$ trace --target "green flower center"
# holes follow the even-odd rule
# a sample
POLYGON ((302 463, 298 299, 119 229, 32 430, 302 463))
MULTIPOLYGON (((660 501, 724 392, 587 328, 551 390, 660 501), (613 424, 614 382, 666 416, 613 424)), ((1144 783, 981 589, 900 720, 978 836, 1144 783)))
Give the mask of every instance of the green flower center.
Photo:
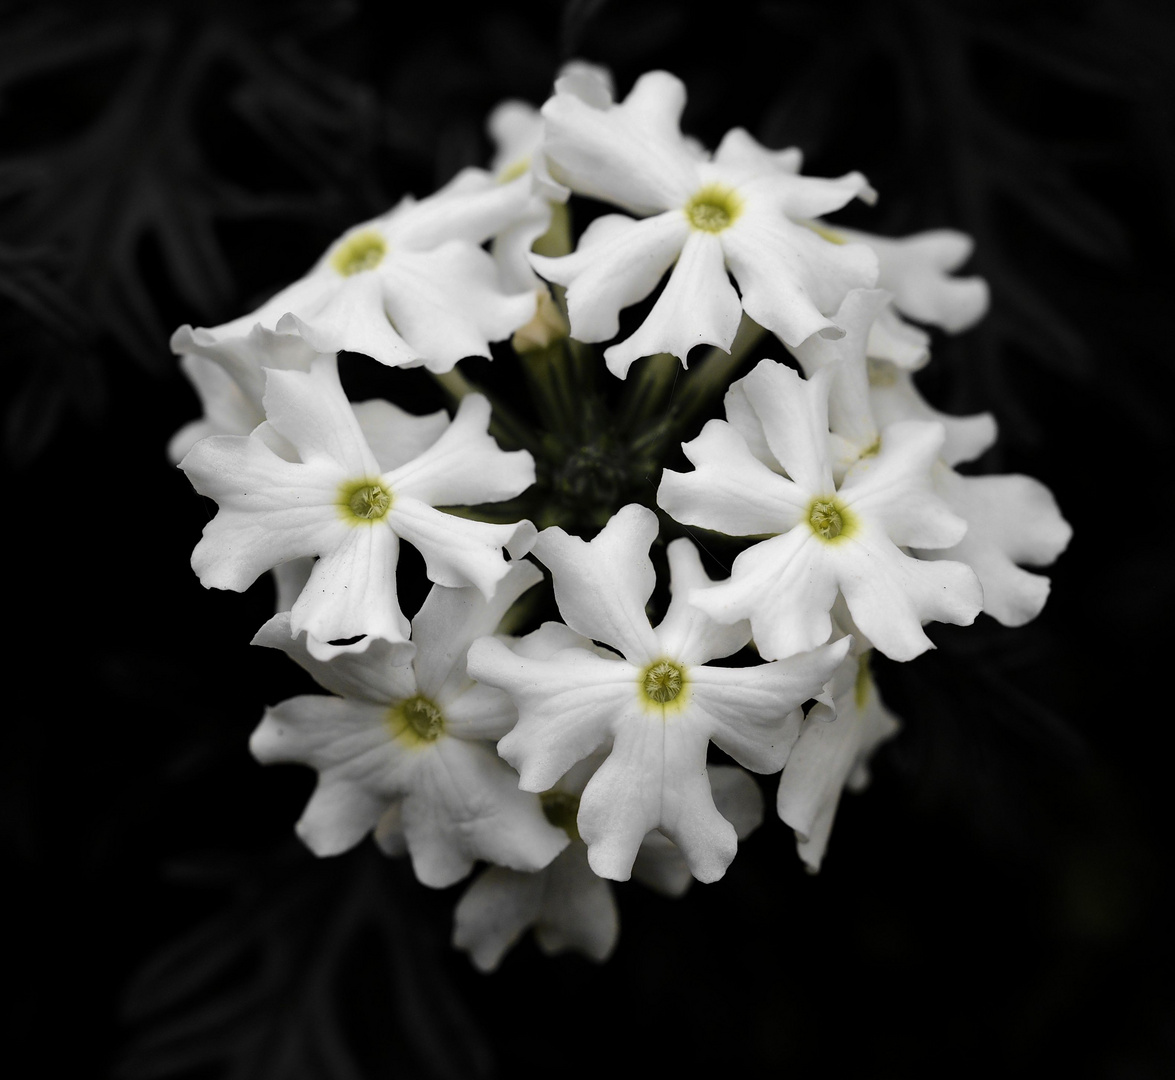
POLYGON ((383 237, 373 231, 369 230, 357 233, 344 240, 330 258, 331 264, 337 272, 346 277, 374 268, 382 261, 387 251, 387 245, 383 237))
POLYGON ((684 676, 681 667, 668 660, 661 660, 650 665, 644 672, 641 685, 644 693, 651 701, 662 705, 673 701, 678 697, 684 687, 684 676))
POLYGON ((438 707, 426 698, 419 695, 401 702, 394 710, 394 719, 393 726, 398 734, 410 731, 417 740, 424 742, 434 742, 444 731, 444 718, 438 707))
POLYGON ((343 485, 340 491, 339 504, 343 511, 343 516, 354 524, 366 524, 378 522, 385 517, 393 502, 392 494, 386 486, 378 480, 363 479, 343 485))
POLYGON ((727 228, 735 221, 742 211, 742 201, 733 190, 719 184, 710 184, 700 190, 691 197, 684 207, 684 212, 692 227, 701 231, 717 233, 727 228))
POLYGON ((551 825, 561 829, 573 840, 580 839, 577 824, 577 817, 580 800, 577 795, 555 790, 549 790, 540 795, 541 807, 545 817, 551 825))
POLYGON ((824 540, 831 541, 841 537, 848 529, 851 523, 851 517, 846 508, 835 498, 818 498, 812 502, 809 512, 809 522, 814 532, 824 540))

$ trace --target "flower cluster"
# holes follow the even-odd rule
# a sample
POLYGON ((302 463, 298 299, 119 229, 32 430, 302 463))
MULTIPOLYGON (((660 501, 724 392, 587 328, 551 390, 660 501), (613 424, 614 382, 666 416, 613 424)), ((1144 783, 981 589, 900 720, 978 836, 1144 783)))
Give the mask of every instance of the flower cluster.
POLYGON ((406 855, 424 886, 449 887, 485 863, 456 907, 454 942, 488 971, 529 928, 543 949, 607 957, 619 934, 610 882, 636 878, 669 896, 720 878, 763 816, 762 777, 778 776, 776 806, 809 869, 820 868, 842 790, 863 785, 871 752, 899 729, 870 676, 875 656, 906 663, 932 646, 927 623, 969 624, 982 612, 1011 627, 1041 612, 1049 580, 1023 568, 1047 565, 1066 547, 1070 531, 1045 486, 1025 476, 962 473, 997 437, 992 416, 945 416, 922 398, 912 376, 930 360, 931 332, 961 332, 983 316, 989 297, 982 279, 952 276, 970 254, 969 238, 947 229, 885 239, 824 220, 854 199, 877 198, 860 172, 830 179, 802 174, 798 149, 770 150, 736 127, 711 151, 680 132, 686 89, 668 72, 645 73, 619 102, 604 71, 572 63, 541 110, 507 101, 489 117, 493 169, 466 169, 437 192, 347 230, 306 274, 250 314, 215 328, 180 327, 172 343, 203 404, 203 417, 176 433, 169 450, 197 491, 218 505, 191 557, 204 586, 242 591, 268 570, 277 579, 277 611, 253 641, 286 652, 324 688, 268 708, 249 745, 259 762, 303 762, 319 777, 296 831, 315 855, 339 854, 371 835, 388 855, 406 855), (455 409, 417 416, 382 398, 352 403, 339 379, 337 352, 358 352, 389 368, 424 367, 452 398, 455 409), (472 356, 514 365, 543 413, 537 431, 455 366, 472 356), (419 552, 432 590, 410 619, 400 607, 400 542, 419 552), (594 218, 573 243, 572 211, 581 195, 618 209, 594 218), (697 531, 737 552, 729 568, 704 562, 697 531), (769 333, 791 360, 749 359, 769 333))

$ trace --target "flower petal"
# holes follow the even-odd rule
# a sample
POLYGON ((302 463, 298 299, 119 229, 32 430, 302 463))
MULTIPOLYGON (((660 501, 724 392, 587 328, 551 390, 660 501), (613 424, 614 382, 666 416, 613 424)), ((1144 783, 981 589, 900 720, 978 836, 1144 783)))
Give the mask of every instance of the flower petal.
POLYGON ((533 563, 526 560, 510 564, 490 600, 476 587, 450 588, 434 585, 412 622, 412 639, 416 647, 414 667, 420 692, 441 706, 447 684, 455 681, 454 690, 464 690, 470 682, 465 670, 465 654, 474 639, 495 633, 506 612, 523 593, 542 580, 543 574, 533 563))
POLYGON ((438 248, 424 252, 399 252, 389 256, 381 273, 383 306, 396 330, 430 371, 447 372, 464 356, 490 357, 489 342, 505 339, 535 315, 535 294, 529 283, 516 293, 504 293, 499 281, 497 268, 491 256, 474 245, 453 240, 438 248))
POLYGON ((744 621, 729 625, 718 624, 690 602, 689 597, 692 591, 713 584, 704 569, 696 546, 687 538, 679 538, 668 544, 667 553, 669 563, 671 600, 666 616, 655 631, 664 654, 685 665, 702 664, 709 660, 730 655, 744 647, 750 640, 750 625, 744 621))
POLYGON ((794 482, 773 472, 752 454, 746 443, 730 424, 720 420, 710 420, 694 440, 683 444, 684 453, 696 468, 687 474, 664 469, 657 495, 658 505, 677 521, 733 535, 775 534, 790 529, 805 511, 809 498, 794 482))
POLYGON ((308 372, 271 369, 266 370, 266 391, 263 399, 267 417, 272 427, 294 445, 303 463, 310 465, 324 459, 338 464, 349 478, 373 477, 379 475, 379 467, 363 436, 359 423, 339 381, 336 357, 327 355, 314 359, 308 372))
POLYGON ((837 550, 837 579, 853 620, 874 647, 892 659, 906 662, 934 645, 921 629, 924 622, 939 621, 969 626, 983 607, 982 589, 973 571, 960 562, 922 560, 906 555, 884 534, 865 528, 837 550))
POLYGON ((608 737, 612 723, 637 707, 635 695, 639 669, 620 658, 610 660, 585 650, 569 649, 543 660, 519 657, 500 641, 486 637, 474 642, 469 651, 467 670, 472 678, 507 691, 518 706, 519 722, 498 744, 498 753, 519 772, 521 788, 539 793, 551 787, 574 765, 602 745, 608 737))
POLYGON ((480 971, 489 972, 496 969, 505 955, 539 919, 545 890, 543 876, 547 871, 524 873, 499 867, 489 867, 476 877, 457 903, 454 912, 453 946, 468 952, 473 963, 480 971))
POLYGON ((862 451, 874 445, 878 432, 870 404, 870 388, 866 353, 872 326, 889 301, 891 295, 882 290, 853 289, 848 293, 834 316, 835 322, 846 332, 843 338, 831 340, 815 335, 791 350, 799 361, 807 378, 812 379, 819 370, 831 367, 833 374, 827 409, 831 431, 850 440, 862 451))
POLYGON ((833 489, 832 469, 828 447, 828 399, 834 374, 832 370, 818 371, 806 381, 784 364, 765 358, 741 380, 746 396, 758 416, 771 451, 790 477, 809 497, 831 493, 833 489))
POLYGON ((197 491, 220 504, 216 516, 204 527, 203 535, 192 554, 192 565, 204 586, 243 591, 264 571, 286 561, 331 550, 348 532, 337 507, 339 486, 343 478, 337 465, 323 461, 314 466, 288 462, 274 454, 257 436, 214 436, 197 443, 180 464, 197 491))
POLYGON ((632 663, 643 664, 658 656, 658 642, 644 609, 655 587, 655 574, 648 551, 659 530, 656 515, 645 507, 630 503, 617 512, 593 541, 586 542, 555 527, 543 530, 534 542, 533 554, 551 570, 556 601, 565 623, 584 636, 616 648, 632 663))
POLYGON ((452 423, 422 454, 382 475, 396 499, 403 496, 435 506, 476 504, 501 501, 515 497, 527 489, 535 480, 534 460, 526 450, 504 452, 488 432, 491 410, 488 400, 482 394, 470 394, 462 399, 452 423))
POLYGON ((624 379, 631 364, 640 357, 668 351, 685 362, 690 349, 697 345, 707 344, 729 352, 742 316, 742 303, 727 275, 721 243, 716 235, 696 230, 689 234, 663 291, 640 327, 626 340, 607 349, 604 355, 609 371, 624 379))
POLYGON ((909 372, 885 362, 870 361, 871 403, 874 415, 880 428, 904 419, 932 420, 944 425, 945 437, 939 455, 946 464, 951 466, 976 459, 994 444, 997 436, 996 422, 990 412, 960 417, 941 413, 928 404, 917 389, 909 372))
POLYGON ((344 350, 362 353, 392 367, 413 366, 420 362, 421 354, 406 342, 392 325, 385 310, 383 275, 374 270, 364 271, 342 279, 329 265, 311 272, 325 277, 322 293, 315 302, 293 306, 276 322, 279 331, 296 333, 320 353, 334 353, 344 350))
POLYGON ((755 647, 766 660, 780 659, 813 649, 827 640, 832 630, 829 612, 837 594, 837 572, 825 546, 805 524, 786 533, 761 542, 740 553, 735 560, 730 578, 709 588, 692 592, 691 601, 720 623, 750 619, 755 647))
POLYGON ((495 754, 491 744, 441 737, 421 762, 417 786, 403 801, 403 828, 415 872, 421 883, 441 889, 465 876, 478 858, 516 870, 533 871, 545 866, 568 845, 566 833, 547 822, 537 796, 519 790, 514 772, 495 754))
POLYGON ((435 443, 450 425, 450 417, 443 409, 427 415, 410 414, 382 398, 352 404, 352 408, 364 439, 373 453, 379 472, 384 473, 397 469, 421 455, 435 443))
POLYGON ((854 288, 872 288, 876 279, 876 256, 864 245, 836 245, 767 208, 756 212, 749 203, 742 215, 721 236, 726 262, 737 283, 746 314, 793 347, 815 333, 836 337, 842 332, 824 312, 834 312, 847 292, 854 288))
POLYGON ((510 569, 503 550, 533 531, 533 526, 527 521, 511 524, 497 524, 469 519, 440 511, 414 498, 398 495, 387 515, 387 522, 396 533, 415 547, 425 559, 427 577, 435 583, 453 588, 475 585, 487 597, 492 596, 497 585, 510 569))
POLYGON ((967 564, 976 572, 983 587, 983 610, 1006 626, 1022 626, 1040 614, 1050 589, 1048 577, 1019 569, 1018 563, 1034 566, 1048 565, 1066 548, 1073 532, 1070 525, 1064 520, 1049 489, 1037 481, 1022 475, 962 476, 947 468, 936 471, 935 486, 951 507, 968 521, 967 533, 959 544, 946 550, 918 553, 924 558, 952 559, 967 564))
POLYGON ((781 660, 740 668, 710 667, 691 669, 691 689, 695 706, 708 717, 711 725, 711 740, 744 767, 760 773, 773 773, 783 768, 800 730, 802 714, 799 710, 804 702, 820 693, 848 651, 850 642, 847 638, 781 660))
POLYGON ((615 726, 613 749, 583 790, 577 821, 580 835, 588 846, 588 860, 595 874, 615 880, 628 880, 639 848, 648 830, 658 828, 677 845, 695 877, 706 882, 722 877, 737 851, 737 837, 733 827, 715 808, 706 770, 708 732, 688 711, 666 720, 654 715, 634 716, 615 726))
POLYGON ((251 644, 282 650, 311 675, 320 686, 338 696, 385 706, 412 696, 416 693, 416 682, 411 664, 415 646, 410 643, 373 639, 364 651, 344 653, 327 662, 315 658, 308 650, 305 635, 292 632, 289 612, 280 612, 265 623, 253 637, 251 644))
POLYGON ((950 547, 959 541, 967 529, 966 521, 953 512, 933 490, 930 476, 945 434, 942 425, 920 421, 903 421, 888 425, 881 432, 879 453, 857 462, 848 472, 839 493, 846 506, 880 526, 896 545, 930 548, 950 547))
POLYGON ((320 557, 313 567, 309 580, 291 610, 291 631, 296 634, 305 631, 311 639, 326 642, 363 636, 396 642, 407 641, 409 626, 399 607, 396 583, 399 542, 394 532, 383 523, 350 527, 341 542, 320 557))
POLYGON ((683 204, 697 185, 695 160, 680 132, 679 124, 686 97, 684 86, 678 78, 660 70, 641 75, 624 101, 601 109, 568 92, 558 92, 541 108, 546 124, 544 151, 553 176, 576 192, 614 203, 642 216, 683 204))
POLYGON ((319 772, 318 784, 296 827, 299 836, 314 853, 321 856, 337 854, 352 847, 374 827, 397 783, 397 766, 383 721, 384 709, 376 705, 317 695, 295 697, 267 710, 262 721, 251 737, 250 750, 260 763, 295 762, 308 764, 319 772))
POLYGON ((566 298, 573 337, 586 342, 604 341, 615 336, 619 329, 619 311, 648 296, 680 254, 690 233, 685 217, 678 209, 640 221, 617 215, 607 215, 595 220, 582 235, 575 252, 555 259, 532 254, 531 265, 547 280, 568 286, 566 298))

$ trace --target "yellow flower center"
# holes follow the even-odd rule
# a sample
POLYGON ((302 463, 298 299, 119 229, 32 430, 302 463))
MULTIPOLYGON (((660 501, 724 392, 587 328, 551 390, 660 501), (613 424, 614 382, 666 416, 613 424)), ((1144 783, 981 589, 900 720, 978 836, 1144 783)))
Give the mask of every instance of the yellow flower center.
POLYGON ((380 481, 365 478, 342 485, 340 490, 338 504, 344 518, 352 524, 371 524, 382 520, 388 512, 393 502, 392 492, 380 481))
POLYGON ((669 660, 661 660, 652 664, 644 671, 641 684, 643 692, 650 701, 660 705, 674 701, 681 694, 684 684, 684 674, 681 667, 669 660))
POLYGON ((854 522, 851 512, 834 496, 816 498, 810 505, 808 519, 813 532, 824 541, 834 541, 851 533, 854 522))
POLYGON ((445 724, 443 715, 438 707, 427 698, 417 695, 393 706, 387 716, 388 727, 393 737, 402 739, 410 744, 433 743, 444 733, 445 724))
POLYGON ((704 232, 718 233, 729 227, 738 217, 742 210, 742 201, 732 189, 716 183, 707 185, 693 195, 686 204, 684 208, 685 215, 693 228, 704 232))
POLYGON ((342 241, 330 259, 331 264, 337 272, 346 277, 374 268, 382 261, 387 251, 387 244, 381 235, 371 230, 356 233, 342 241))

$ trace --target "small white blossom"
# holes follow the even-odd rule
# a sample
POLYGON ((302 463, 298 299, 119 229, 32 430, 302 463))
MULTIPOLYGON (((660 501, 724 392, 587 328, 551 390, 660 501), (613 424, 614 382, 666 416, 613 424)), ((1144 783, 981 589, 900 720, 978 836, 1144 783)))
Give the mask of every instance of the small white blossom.
POLYGON ((546 865, 569 843, 565 834, 545 819, 538 797, 519 790, 514 772, 495 754, 493 742, 513 725, 516 714, 510 699, 499 690, 477 684, 465 673, 465 653, 472 639, 494 631, 508 607, 542 577, 532 563, 515 563, 489 602, 475 589, 434 587, 412 624, 412 647, 405 649, 377 641, 365 652, 318 662, 307 650, 304 635, 292 634, 289 614, 278 614, 258 633, 254 643, 283 649, 335 696, 302 695, 267 710, 249 745, 259 762, 304 762, 319 771, 318 784, 297 826, 298 835, 319 856, 346 851, 390 815, 419 879, 428 886, 445 887, 465 876, 479 858, 518 870, 537 870, 546 865))
POLYGON ((528 521, 503 526, 454 516, 433 507, 500 501, 518 495, 534 481, 534 461, 526 451, 502 452, 487 432, 490 407, 480 394, 464 398, 451 424, 442 416, 411 418, 386 402, 369 402, 366 411, 393 415, 394 423, 375 424, 382 436, 370 444, 340 384, 333 356, 314 359, 309 372, 268 370, 264 402, 268 421, 249 435, 212 437, 199 441, 180 464, 198 491, 220 504, 192 555, 192 564, 204 586, 243 591, 264 571, 292 559, 317 556, 308 581, 291 610, 293 633, 307 632, 316 655, 329 655, 332 641, 362 637, 403 641, 408 627, 398 605, 395 574, 400 538, 408 541, 423 555, 429 580, 453 587, 474 584, 488 597, 508 571, 504 546, 521 556, 535 531, 528 521), (274 434, 297 451, 298 460, 288 460, 270 447, 274 434))
POLYGON ((594 871, 601 876, 626 881, 646 833, 657 828, 679 847, 694 876, 706 882, 720 878, 735 855, 738 834, 715 807, 705 765, 710 741, 748 769, 767 774, 781 769, 803 716, 798 706, 819 692, 848 647, 847 640, 785 660, 745 667, 707 666, 706 661, 737 652, 749 639, 747 625, 718 625, 686 601, 686 596, 709 582, 693 544, 681 539, 669 545, 672 601, 664 619, 655 630, 644 611, 656 581, 648 550, 657 533, 657 516, 641 506, 629 505, 620 510, 590 544, 553 527, 538 535, 533 553, 551 569, 559 610, 570 629, 619 651, 609 658, 581 648, 567 648, 544 660, 521 656, 493 638, 475 642, 468 657, 471 676, 509 692, 519 708, 519 723, 499 744, 499 753, 519 770, 521 787, 537 793, 548 789, 574 765, 611 740, 611 751, 585 787, 576 820, 594 871))
POLYGON ((791 166, 798 161, 795 151, 767 152, 740 128, 729 132, 713 156, 702 153, 683 137, 678 126, 686 95, 681 82, 665 71, 643 74, 623 102, 600 109, 569 93, 556 93, 542 109, 547 124, 544 150, 553 175, 576 192, 619 205, 644 220, 613 214, 596 219, 583 234, 574 253, 558 258, 531 257, 533 265, 546 279, 568 286, 567 299, 573 336, 583 341, 603 341, 617 335, 619 310, 648 296, 672 266, 666 286, 638 331, 603 354, 611 372, 622 378, 636 358, 664 351, 685 359, 691 347, 704 343, 729 350, 743 312, 791 345, 817 333, 838 335, 841 331, 828 317, 850 288, 872 286, 877 274, 876 255, 865 245, 831 243, 806 226, 806 220, 841 207, 854 197, 875 197, 861 173, 851 173, 834 180, 796 175, 791 166))
POLYGON ((722 623, 750 618, 756 646, 765 658, 785 657, 827 641, 832 631, 830 612, 839 594, 868 641, 892 659, 909 660, 932 645, 921 624, 933 620, 969 625, 982 607, 982 592, 974 573, 960 562, 916 560, 902 548, 947 548, 961 541, 967 526, 931 491, 930 472, 944 438, 941 424, 912 421, 891 424, 883 430, 875 453, 863 457, 835 484, 828 423, 828 397, 836 366, 825 367, 807 381, 782 364, 764 359, 741 383, 739 391, 757 416, 776 471, 757 459, 735 425, 711 419, 696 439, 682 446, 696 470, 686 474, 664 470, 657 502, 676 520, 733 535, 769 537, 738 554, 729 580, 691 593, 691 601, 722 623))
POLYGON ((492 257, 478 246, 536 210, 528 177, 502 185, 488 171, 470 168, 462 171, 440 190, 419 202, 408 195, 387 213, 348 229, 301 279, 278 292, 255 312, 203 332, 212 341, 246 337, 255 326, 297 332, 320 353, 348 350, 364 353, 389 366, 422 366, 443 373, 465 356, 490 356, 489 343, 506 338, 534 315, 534 290, 509 292, 492 257))

